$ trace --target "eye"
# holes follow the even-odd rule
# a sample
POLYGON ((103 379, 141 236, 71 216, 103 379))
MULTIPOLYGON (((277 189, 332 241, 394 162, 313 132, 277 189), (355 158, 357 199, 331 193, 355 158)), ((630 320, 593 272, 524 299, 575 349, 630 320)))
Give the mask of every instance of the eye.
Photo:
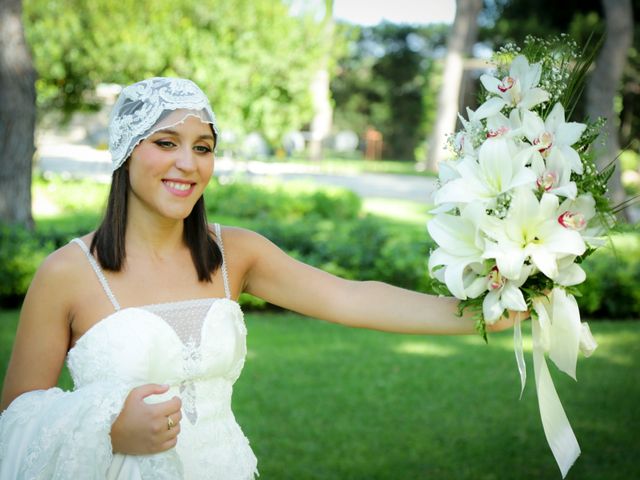
POLYGON ((206 154, 207 154, 212 152, 212 148, 206 145, 198 145, 193 148, 199 153, 206 154))
POLYGON ((173 142, 168 140, 158 140, 153 142, 161 148, 171 148, 176 146, 177 145, 173 142))

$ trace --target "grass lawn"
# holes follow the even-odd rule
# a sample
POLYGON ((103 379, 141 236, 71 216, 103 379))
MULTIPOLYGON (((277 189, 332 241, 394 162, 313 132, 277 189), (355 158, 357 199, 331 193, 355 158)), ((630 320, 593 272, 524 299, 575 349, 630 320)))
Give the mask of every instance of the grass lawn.
MULTIPOLYGON (((542 431, 534 390, 530 342, 525 344, 530 378, 522 400, 518 400, 519 382, 509 332, 491 336, 488 347, 477 337, 422 337, 349 329, 285 313, 247 314, 249 353, 244 372, 235 387, 234 410, 258 457, 261 479, 383 480, 420 479, 557 479, 561 478, 542 431)), ((640 479, 640 467, 636 461, 640 453, 640 385, 637 368, 640 363, 640 322, 591 322, 591 328, 600 345, 592 358, 579 360, 577 384, 550 366, 561 399, 582 448, 582 453, 567 479, 640 479)), ((0 311, 0 375, 4 375, 18 314, 16 310, 0 311)), ((61 383, 68 388, 69 380, 66 374, 61 383)))

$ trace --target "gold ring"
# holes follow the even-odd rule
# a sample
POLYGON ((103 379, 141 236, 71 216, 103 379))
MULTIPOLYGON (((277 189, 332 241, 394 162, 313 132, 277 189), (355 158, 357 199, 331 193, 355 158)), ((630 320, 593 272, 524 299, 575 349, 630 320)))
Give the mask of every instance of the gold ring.
POLYGON ((169 416, 167 416, 167 429, 170 430, 175 426, 175 424, 171 417, 169 416))

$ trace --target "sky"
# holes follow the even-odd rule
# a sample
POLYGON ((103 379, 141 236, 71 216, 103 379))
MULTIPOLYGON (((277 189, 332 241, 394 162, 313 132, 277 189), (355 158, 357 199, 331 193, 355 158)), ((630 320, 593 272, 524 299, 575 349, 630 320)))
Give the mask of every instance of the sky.
POLYGON ((343 20, 362 25, 375 25, 384 20, 396 23, 426 24, 431 23, 452 23, 455 15, 455 0, 334 0, 334 17, 343 20))

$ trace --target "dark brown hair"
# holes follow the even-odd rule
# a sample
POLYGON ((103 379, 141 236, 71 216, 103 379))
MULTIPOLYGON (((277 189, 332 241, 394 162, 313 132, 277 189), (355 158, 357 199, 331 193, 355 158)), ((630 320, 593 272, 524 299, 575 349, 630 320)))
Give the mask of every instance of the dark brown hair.
MULTIPOLYGON (((114 171, 105 215, 92 240, 90 250, 95 253, 100 264, 106 270, 121 271, 126 256, 125 239, 128 205, 129 174, 126 161, 121 167, 114 171)), ((212 282, 212 276, 222 263, 222 253, 211 232, 207 221, 205 205, 202 195, 195 204, 191 212, 184 221, 184 241, 190 250, 192 259, 196 268, 199 281, 212 282)))

